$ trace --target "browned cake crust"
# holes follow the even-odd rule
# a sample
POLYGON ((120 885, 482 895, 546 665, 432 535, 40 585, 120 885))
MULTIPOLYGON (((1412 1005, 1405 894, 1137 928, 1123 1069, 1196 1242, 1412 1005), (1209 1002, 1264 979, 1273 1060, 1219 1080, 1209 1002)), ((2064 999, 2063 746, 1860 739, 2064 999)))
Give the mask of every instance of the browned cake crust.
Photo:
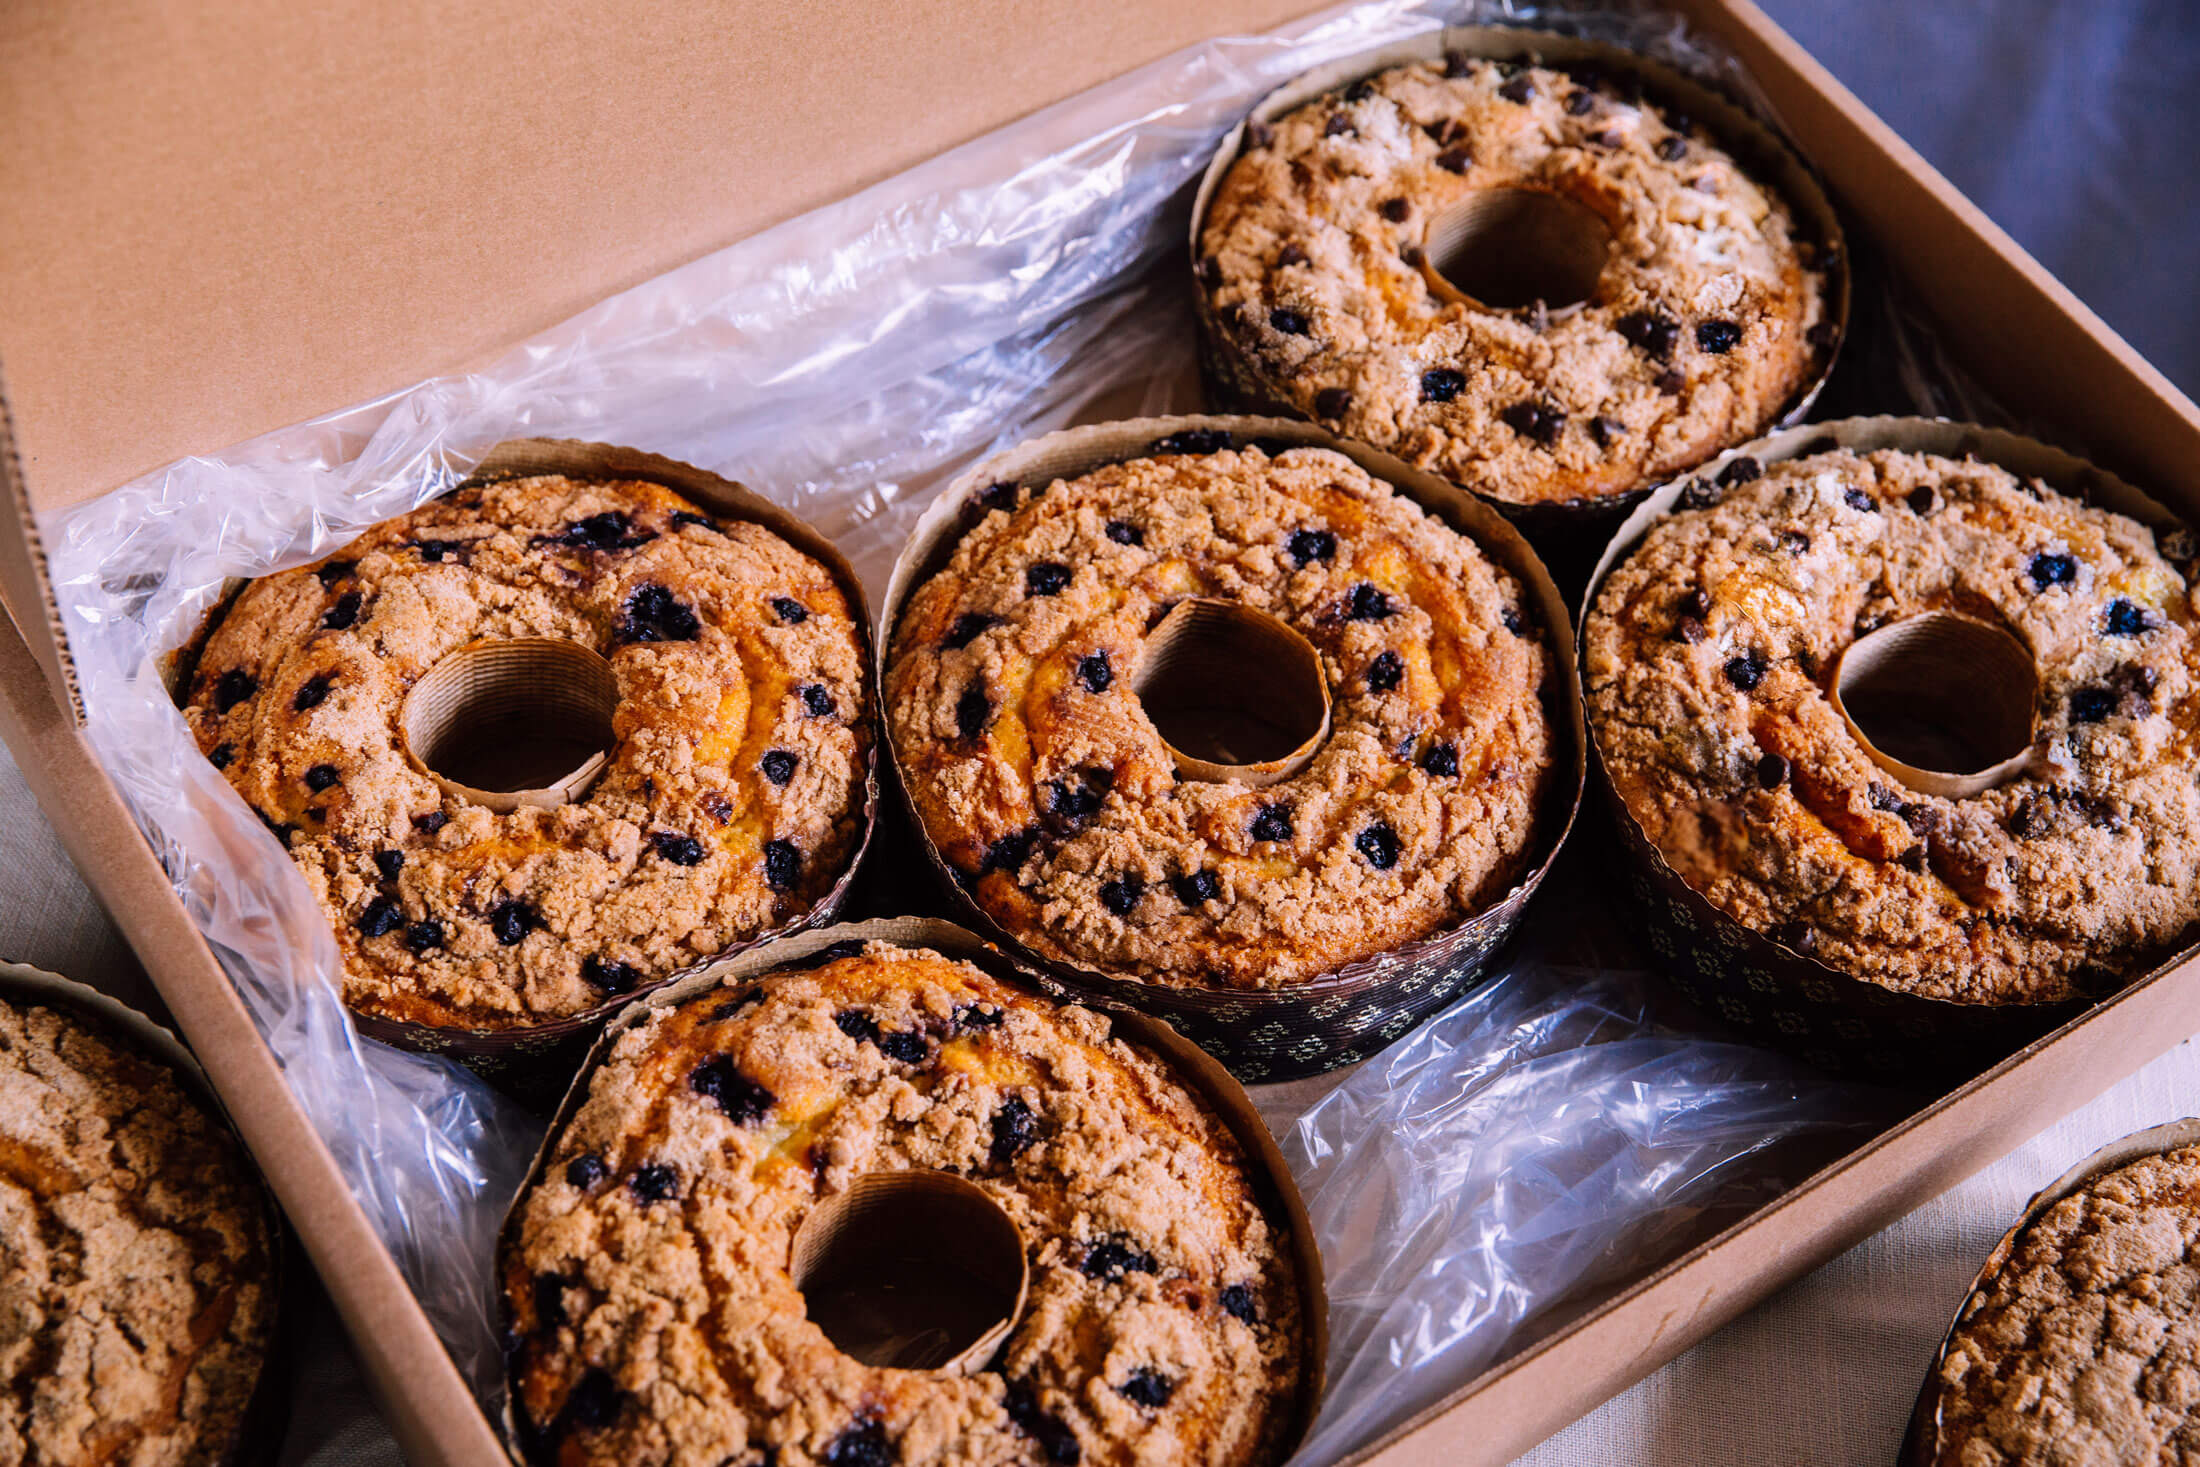
POLYGON ((1985 1282, 1951 1336, 1939 1367, 1941 1467, 2073 1467, 2077 1464, 2188 1464, 2200 1462, 2200 1149, 2187 1148, 2137 1161, 2096 1179, 2052 1206, 2018 1235, 2011 1255, 1985 1282))
POLYGON ((862 640, 847 599, 826 567, 757 523, 711 517, 671 490, 646 482, 589 483, 551 476, 470 487, 368 531, 331 560, 249 584, 213 632, 200 655, 184 711, 201 747, 284 842, 331 919, 345 962, 345 1001, 364 1014, 443 1027, 506 1028, 576 1015, 801 916, 829 890, 860 842, 868 736, 862 640), (447 793, 404 753, 399 718, 407 689, 444 656, 476 639, 561 638, 607 657, 619 690, 610 763, 583 799, 554 810, 494 811, 447 793))
POLYGON ((265 1359, 276 1304, 265 1206, 248 1166, 226 1129, 197 1106, 167 1069, 53 1010, 0 1001, 0 1380, 0 1462, 66 1467, 200 1467, 217 1462, 236 1435, 265 1359))
POLYGON ((1261 988, 1292 984, 1455 925, 1481 911, 1521 875, 1553 761, 1553 732, 1539 696, 1551 663, 1517 581, 1462 535, 1330 449, 1166 453, 1100 468, 1075 480, 1002 495, 899 616, 887 679, 889 718, 906 785, 926 832, 987 914, 1040 953, 1096 971, 1164 984, 1261 988), (1305 770, 1267 788, 1183 779, 1132 686, 1150 632, 1174 603, 1192 595, 1237 601, 1277 617, 1318 647, 1332 696, 1332 732, 1305 770))
POLYGON ((1609 79, 1458 56, 1393 68, 1258 127, 1215 194, 1201 234, 1203 285, 1225 331, 1272 391, 1324 425, 1501 500, 1524 504, 1610 496, 1656 483, 1766 429, 1813 376, 1821 353, 1812 336, 1826 317, 1822 251, 1802 242, 1788 206, 1685 120, 1625 94, 1609 79), (1592 295, 1576 309, 1490 308, 1432 279, 1425 252, 1433 223, 1481 196, 1510 188, 1541 191, 1581 204, 1609 227, 1613 243, 1592 295))
POLYGON ((1752 482, 1691 493, 1725 500, 1661 520, 1609 576, 1586 619, 1585 683, 1591 722, 1610 777, 1646 836, 1687 884, 1741 923, 1857 977, 1921 995, 1979 1003, 2046 1002, 2113 985, 2200 920, 2200 808, 2193 737, 2200 711, 2192 592, 2145 527, 1984 463, 1902 452, 1831 451, 1771 466, 1752 482), (2033 768, 1973 798, 1953 799, 1907 790, 1873 762, 1829 701, 1834 659, 1870 628, 1935 609, 2003 625, 2033 650, 2041 684, 2033 768))
POLYGON ((1043 1002, 928 950, 872 944, 828 947, 818 966, 720 985, 653 1014, 617 1040, 517 1211, 500 1262, 515 1400, 537 1462, 812 1467, 1001 1463, 1217 1467, 1274 1462, 1292 1419, 1302 1350, 1296 1272, 1256 1201, 1244 1157, 1217 1118, 1149 1056, 1113 1038, 1101 1015, 1043 1002), (1027 1306, 991 1363, 969 1375, 868 1367, 838 1350, 812 1321, 788 1270, 793 1236, 811 1210, 862 1176, 925 1167, 970 1179, 1018 1223, 1031 1271, 1027 1306))

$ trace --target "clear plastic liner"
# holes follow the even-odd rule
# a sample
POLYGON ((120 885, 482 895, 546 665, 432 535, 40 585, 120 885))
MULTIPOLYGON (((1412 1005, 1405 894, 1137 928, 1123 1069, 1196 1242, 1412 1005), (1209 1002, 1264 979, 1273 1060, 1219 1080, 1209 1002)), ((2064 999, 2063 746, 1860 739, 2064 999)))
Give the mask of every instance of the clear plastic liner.
MULTIPOLYGON (((1076 419, 1196 407, 1189 308, 1179 292, 1189 188, 1224 131, 1263 93, 1310 66, 1452 22, 1559 21, 1733 83, 1738 75, 1660 16, 1377 0, 1330 10, 1267 36, 1218 39, 1157 62, 883 183, 607 300, 476 374, 443 378, 156 473, 42 524, 98 751, 236 983, 304 1107, 459 1362, 489 1403, 501 1390, 489 1304, 489 1248, 540 1123, 455 1065, 360 1040, 337 999, 336 944, 289 858, 190 741, 161 679, 162 656, 186 641, 230 581, 304 563, 452 485, 496 441, 525 435, 589 438, 661 452, 741 480, 809 518, 845 548, 876 598, 900 541, 929 497, 973 458, 1076 419)), ((1512 972, 1358 1072, 1289 1131, 1337 1294, 1333 1389, 1309 1459, 1329 1459, 1517 1344, 1520 1324, 1672 1247, 1682 1218, 1761 1197, 1781 1181, 1758 1164, 1771 1140, 1870 1117, 1859 1094, 1800 1079, 1781 1059, 1655 1023, 1638 976, 1601 960, 1556 962, 1530 944, 1512 972)), ((1572 899, 1603 910, 1577 870, 1572 899)))
POLYGON ((1596 861, 1574 850, 1563 860, 1504 973, 1351 1074, 1341 1085, 1298 1115, 1269 1113, 1321 1241, 1328 1270, 1331 1339, 1326 1407, 1295 1462, 1305 1467, 1333 1462, 1440 1399, 1604 1286, 1628 1280, 1786 1189, 1832 1149, 1899 1115, 1898 1097, 1820 1076, 1780 1055, 1707 1035, 1705 1022, 1656 985, 1635 945, 1615 927, 1596 861))

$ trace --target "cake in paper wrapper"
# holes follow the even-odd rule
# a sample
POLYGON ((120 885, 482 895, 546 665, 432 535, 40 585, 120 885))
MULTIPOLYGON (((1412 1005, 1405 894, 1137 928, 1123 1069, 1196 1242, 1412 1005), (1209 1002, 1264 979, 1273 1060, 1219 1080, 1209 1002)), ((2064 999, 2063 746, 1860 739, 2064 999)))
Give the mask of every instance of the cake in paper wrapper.
MULTIPOLYGON (((363 1016, 410 1025, 481 1031, 557 1025, 810 914, 839 884, 866 830, 871 717, 860 608, 829 566, 762 524, 711 510, 655 482, 546 475, 473 484, 368 532, 329 560, 250 583, 203 644, 185 707, 201 748, 284 842, 328 914, 344 954, 346 1002, 363 1016), (496 809, 426 764, 398 727, 409 688, 462 649, 519 647, 522 641, 564 643, 606 666, 611 757, 575 801, 496 809)), ((575 675, 561 664, 542 672, 553 683, 575 675)))
POLYGON ((2200 870, 2192 856, 2200 815, 2191 737, 2200 714, 2190 589, 2145 526, 1984 462, 1885 448, 1856 451, 1832 445, 1780 464, 1742 457, 1681 493, 1678 512, 1656 523, 1604 581, 1585 620, 1585 689, 1605 769, 1632 819, 1669 869, 1731 919, 1829 967, 1910 995, 1965 1004, 2054 1004, 2104 992, 2166 952, 2200 915, 2200 870), (2037 663, 2039 695, 2032 756, 2003 783, 1958 799, 1908 788, 1876 761, 1828 696, 1842 653, 1867 633, 1924 616, 1955 615, 2011 636, 2037 663))
POLYGON ((1055 961, 1159 986, 1282 989, 1447 929, 1482 911, 1525 874, 1560 758, 1542 693, 1553 672, 1541 622, 1517 578, 1455 530, 1342 455, 1316 446, 1242 445, 1192 433, 1155 445, 1158 451, 1048 484, 1006 485, 982 498, 950 561, 912 594, 897 621, 886 682, 889 715, 906 788, 930 839, 979 907, 1020 941, 1055 961), (1188 775, 1138 687, 1155 632, 1182 602, 1222 600, 1284 624, 1318 648, 1329 697, 1329 734, 1298 771, 1274 784, 1188 775))
MULTIPOLYGON (((1155 981, 1138 973, 1114 974, 1046 953, 1002 921, 978 898, 972 876, 942 852, 905 775, 901 781, 936 871, 965 919, 1064 986, 1099 1002, 1159 1016, 1247 1081, 1301 1078, 1366 1058, 1475 985, 1517 925, 1571 827, 1583 786, 1582 727, 1573 685, 1570 618, 1550 578, 1519 532, 1474 495, 1371 449, 1342 442, 1314 425, 1284 419, 1196 415, 1095 424, 1042 436, 977 464, 928 510, 896 562, 884 623, 898 631, 919 588, 949 566, 962 538, 1006 503, 1029 503, 1040 492, 1147 460, 1219 458, 1245 449, 1279 465, 1303 448, 1334 457, 1472 544, 1516 598, 1515 626, 1499 611, 1498 626, 1534 644, 1545 662, 1540 701, 1549 763, 1541 779, 1543 799, 1509 889, 1492 888, 1482 906, 1451 926, 1280 986, 1155 981)), ((1261 606, 1189 595, 1157 607, 1128 682, 1179 782, 1287 797, 1320 768, 1335 731, 1359 717, 1344 704, 1366 692, 1342 674, 1329 649, 1334 630, 1294 625, 1261 606), (1300 680, 1309 659, 1322 664, 1321 698, 1310 698, 1300 680), (1247 725, 1267 725, 1264 748, 1240 742, 1247 725), (1182 625, 1195 610, 1207 630, 1194 639, 1182 625), (1266 639, 1247 638, 1253 622, 1268 622, 1266 639)), ((1317 571, 1333 570, 1336 550, 1318 533, 1300 546, 1317 571)), ((889 637, 880 647, 882 687, 903 644, 889 637)), ((1372 613, 1390 593, 1371 583, 1361 602, 1372 613)), ((1098 809, 1089 796, 1065 802, 1072 817, 1098 809)), ((1379 685, 1390 681, 1378 650, 1367 668, 1379 685)), ((1335 854, 1373 865, 1355 840, 1335 854)), ((889 722, 889 748, 900 761, 901 726, 889 722)), ((1360 619, 1404 628, 1394 612, 1360 619)), ((1379 834, 1369 842, 1379 859, 1389 853, 1379 834)), ((1327 480, 1348 494, 1349 475, 1327 480)))
POLYGON ((0 1000, 0 1150, 7 1160, 0 1195, 7 1310, 1 1353, 11 1385, 0 1405, 0 1460, 65 1466, 214 1467, 235 1460, 269 1348, 278 1301, 274 1248, 265 1198, 237 1142, 167 1069, 86 1020, 12 988, 0 1000))
POLYGON ((1147 1054, 1108 1035, 1108 1021, 1085 1009, 1057 1007, 930 949, 841 940, 787 968, 687 987, 609 1039, 509 1222, 498 1277, 515 1347, 511 1357, 518 1431, 532 1461, 814 1464, 952 1462, 1261 1464, 1279 1461, 1296 1426, 1306 1330, 1290 1248, 1256 1201, 1250 1165, 1217 1115, 1147 1054), (1029 1298, 997 1352, 968 1373, 866 1365, 829 1339, 788 1269, 806 1218, 855 1184, 914 1168, 952 1175, 979 1187, 1015 1224, 1028 1250, 1029 1298))
POLYGON ((1846 294, 1836 227, 1815 186, 1763 131, 1714 98, 1703 105, 1779 161, 1780 176, 1809 186, 1800 210, 1694 118, 1643 93, 1650 62, 1589 42, 1491 32, 1455 34, 1457 49, 1389 66, 1292 107, 1264 104, 1212 194, 1193 245, 1216 367, 1264 405, 1274 402, 1514 507, 1602 501, 1644 489, 1766 429, 1810 395, 1830 364, 1846 294), (1544 45, 1565 57, 1543 64, 1467 51, 1544 45))
POLYGON ((2189 1121, 2179 1128, 2187 1143, 2130 1160, 2080 1182, 2053 1201, 2039 1200, 2028 1218, 1998 1249, 1959 1315, 1927 1382, 1904 1461, 1914 1467, 2041 1467, 2069 1463, 2181 1463, 2200 1460, 2200 1157, 2189 1121))

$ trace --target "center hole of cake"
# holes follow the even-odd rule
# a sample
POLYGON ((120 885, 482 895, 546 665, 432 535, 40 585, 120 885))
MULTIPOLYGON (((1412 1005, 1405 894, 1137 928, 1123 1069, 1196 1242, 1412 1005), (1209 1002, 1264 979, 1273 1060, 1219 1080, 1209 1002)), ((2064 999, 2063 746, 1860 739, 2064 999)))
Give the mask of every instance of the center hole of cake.
POLYGON ((1583 303, 1594 294, 1613 242, 1608 225, 1595 211, 1567 197, 1535 188, 1495 188, 1474 192, 1432 219, 1424 244, 1423 272, 1440 298, 1463 298, 1497 310, 1527 307, 1539 302, 1552 309, 1583 303))
POLYGON ((998 1204, 973 1182, 941 1172, 913 1170, 867 1175, 812 1210, 795 1235, 790 1273, 805 1301, 809 1318, 839 1350, 866 1366, 965 1373, 985 1366, 1023 1307, 1027 1265, 1019 1229, 998 1204))
POLYGON ((1952 613, 1932 612, 1892 622, 1859 640, 1843 655, 1838 674, 1840 703, 1849 723, 1874 752, 1919 770, 1955 775, 1978 775, 2027 753, 2033 740, 2038 674, 2030 648, 2005 628, 1952 613))
POLYGON ((552 804, 579 797, 580 787, 601 767, 615 742, 613 715, 618 699, 616 677, 609 663, 590 648, 554 639, 516 639, 473 642, 446 655, 415 683, 404 704, 404 726, 412 755, 429 773, 470 793, 539 795, 523 803, 552 804))
POLYGON ((1235 602, 1201 598, 1179 602, 1149 634, 1133 683, 1143 708, 1156 730, 1179 757, 1180 772, 1195 778, 1249 778, 1259 784, 1282 763, 1303 764, 1325 733, 1329 707, 1327 686, 1319 654, 1300 634, 1269 614, 1235 602))

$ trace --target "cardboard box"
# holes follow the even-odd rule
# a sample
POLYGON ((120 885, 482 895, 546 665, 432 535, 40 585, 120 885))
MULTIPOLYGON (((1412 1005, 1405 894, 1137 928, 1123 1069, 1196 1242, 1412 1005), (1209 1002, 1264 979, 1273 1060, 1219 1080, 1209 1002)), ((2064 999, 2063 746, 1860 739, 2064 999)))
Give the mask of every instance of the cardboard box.
MULTIPOLYGON (((465 9, 245 0, 212 13, 168 0, 25 0, 0 19, 0 370, 0 489, 12 508, 0 537, 0 584, 15 621, 0 637, 0 730, 81 870, 156 980, 321 1270, 410 1461, 488 1467, 503 1451, 285 1084, 239 1000, 75 724, 78 704, 31 516, 93 497, 141 471, 467 364, 599 298, 1206 35, 1262 29, 1312 9, 1304 0, 1221 0, 1193 10, 1153 0, 1110 6, 931 0, 900 7, 667 0, 592 11, 492 0, 465 9)), ((2200 1027, 2200 984, 2191 963, 2126 991, 1817 1173, 1801 1186, 1478 1378, 1354 1460, 1404 1465, 1502 1461, 1641 1377, 1770 1292, 1977 1169, 2200 1027)), ((1845 210, 1930 303, 1958 359, 2010 405, 2039 417, 2064 442, 2200 521, 2200 413, 1745 0, 1671 0, 1741 59, 1845 210)))

